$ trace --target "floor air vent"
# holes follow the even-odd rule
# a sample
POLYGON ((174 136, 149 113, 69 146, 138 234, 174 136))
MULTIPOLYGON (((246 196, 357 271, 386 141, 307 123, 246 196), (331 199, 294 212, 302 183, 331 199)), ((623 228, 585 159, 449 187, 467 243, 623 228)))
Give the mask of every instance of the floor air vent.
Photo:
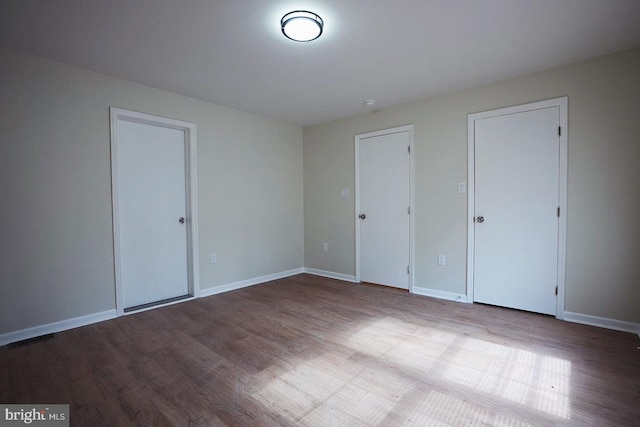
POLYGON ((50 333, 51 334, 47 334, 36 337, 26 339, 19 341, 14 342, 7 345, 8 348, 11 349, 22 347, 39 342, 49 340, 54 338, 54 335, 50 333))

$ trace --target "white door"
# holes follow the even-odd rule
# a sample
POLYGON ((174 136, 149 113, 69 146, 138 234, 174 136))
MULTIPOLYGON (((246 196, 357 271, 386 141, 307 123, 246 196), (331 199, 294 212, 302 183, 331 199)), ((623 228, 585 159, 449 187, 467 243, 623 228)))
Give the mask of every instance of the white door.
POLYGON ((556 106, 475 120, 475 216, 474 301, 547 314, 556 314, 556 288, 558 281, 560 139, 559 135, 560 109, 556 106))
POLYGON ((147 304, 189 295, 188 255, 187 250, 187 207, 186 182, 185 131, 151 124, 124 120, 117 120, 117 163, 119 263, 123 305, 125 310, 147 304))
POLYGON ((410 243, 410 154, 411 136, 409 130, 391 133, 374 136, 362 136, 357 139, 358 163, 358 180, 357 195, 359 202, 358 222, 359 228, 359 281, 385 285, 406 289, 409 289, 410 243))

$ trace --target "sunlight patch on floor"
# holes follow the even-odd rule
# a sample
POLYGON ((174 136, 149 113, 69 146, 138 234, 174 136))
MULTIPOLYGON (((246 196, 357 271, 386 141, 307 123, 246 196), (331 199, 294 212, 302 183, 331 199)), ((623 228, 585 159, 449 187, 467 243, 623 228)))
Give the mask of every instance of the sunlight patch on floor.
POLYGON ((456 335, 439 332, 434 333, 430 333, 428 340, 413 335, 410 339, 399 343, 385 354, 380 356, 386 361, 404 366, 420 372, 428 373, 441 360, 441 356, 449 349, 456 337, 456 335))
POLYGON ((510 416, 492 411, 485 407, 461 400, 455 397, 438 392, 432 391, 411 413, 403 425, 406 426, 451 426, 474 425, 522 427, 528 427, 532 425, 510 416))
POLYGON ((399 406, 406 406, 407 418, 403 418, 406 425, 473 425, 524 426, 529 425, 516 416, 510 416, 509 412, 518 406, 501 406, 508 402, 570 420, 569 382, 572 364, 565 360, 466 336, 461 336, 439 330, 420 327, 394 319, 377 319, 347 337, 340 351, 330 351, 306 360, 299 360, 290 366, 273 368, 264 373, 252 395, 259 402, 295 423, 303 425, 378 425, 399 406), (418 391, 413 380, 417 377, 424 377, 426 384, 454 384, 465 387, 469 392, 480 392, 488 396, 482 405, 470 402, 469 397, 454 396, 435 390, 418 391), (494 406, 486 404, 492 400, 499 397, 494 406), (384 365, 385 369, 377 370, 376 363, 384 365), (388 367, 397 372, 388 372, 388 367))
POLYGON ((383 420, 401 398, 411 390, 412 383, 395 376, 356 364, 348 359, 348 355, 343 359, 332 353, 326 353, 320 356, 303 362, 265 381, 265 384, 253 393, 253 397, 259 402, 291 420, 308 425, 333 425, 337 422, 341 425, 357 425, 359 421, 372 426, 383 420))
POLYGON ((569 383, 571 366, 569 361, 466 336, 459 336, 434 329, 418 328, 414 325, 394 319, 383 318, 375 321, 351 335, 348 342, 354 350, 379 358, 383 361, 412 369, 433 377, 439 376, 455 383, 566 419, 570 419, 569 383))
MULTIPOLYGON (((324 407, 334 407, 345 413, 349 414, 362 422, 366 425, 379 425, 392 410, 395 406, 395 403, 388 399, 370 391, 362 388, 353 384, 347 384, 341 388, 321 405, 320 410, 324 407)), ((322 426, 328 424, 318 424, 322 426)))
POLYGON ((570 401, 569 397, 570 385, 569 381, 571 368, 571 363, 565 360, 544 356, 542 359, 542 366, 539 387, 541 390, 536 397, 535 407, 543 411, 569 419, 570 417, 570 401))
POLYGON ((317 406, 316 399, 303 391, 299 385, 294 385, 280 378, 275 378, 264 388, 253 394, 253 396, 256 400, 276 413, 284 416, 289 419, 294 420, 302 414, 308 413, 317 406))
POLYGON ((380 356, 388 352, 393 348, 397 346, 404 341, 405 336, 398 333, 396 333, 385 331, 381 333, 378 326, 375 323, 370 326, 361 329, 349 337, 348 342, 349 347, 355 350, 374 356, 380 356))
POLYGON ((569 384, 570 372, 570 362, 563 360, 468 337, 454 358, 452 358, 442 377, 452 381, 480 391, 498 396, 510 401, 528 406, 566 419, 570 418, 569 384))

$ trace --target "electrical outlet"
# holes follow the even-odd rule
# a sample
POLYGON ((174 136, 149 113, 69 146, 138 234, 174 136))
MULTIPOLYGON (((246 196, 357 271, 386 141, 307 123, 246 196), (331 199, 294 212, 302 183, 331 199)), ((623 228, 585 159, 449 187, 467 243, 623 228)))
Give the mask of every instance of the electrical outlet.
POLYGON ((343 198, 348 198, 349 196, 349 188, 343 188, 341 194, 343 198))
POLYGON ((443 254, 438 254, 438 258, 437 261, 438 265, 443 266, 447 265, 446 264, 446 256, 443 254))
POLYGON ((213 264, 217 263, 217 256, 215 252, 213 253, 211 253, 210 258, 210 263, 213 264))
POLYGON ((458 182, 457 187, 458 185, 458 193, 465 193, 466 191, 466 183, 464 182, 458 182))
POLYGON ((322 246, 322 251, 324 252, 328 252, 328 243, 323 243, 322 246))

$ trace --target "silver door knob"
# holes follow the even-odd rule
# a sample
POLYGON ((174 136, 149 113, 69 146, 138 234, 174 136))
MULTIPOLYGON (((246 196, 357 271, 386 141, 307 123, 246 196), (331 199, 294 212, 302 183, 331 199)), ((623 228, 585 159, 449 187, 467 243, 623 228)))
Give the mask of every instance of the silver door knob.
POLYGON ((363 213, 359 215, 359 218, 362 220, 364 220, 366 217, 367 216, 363 213))
POLYGON ((482 216, 478 216, 476 219, 477 222, 479 223, 483 223, 484 221, 484 217, 482 216))
POLYGON ((180 217, 178 221, 180 224, 184 224, 185 223, 185 219, 184 217, 180 217))

